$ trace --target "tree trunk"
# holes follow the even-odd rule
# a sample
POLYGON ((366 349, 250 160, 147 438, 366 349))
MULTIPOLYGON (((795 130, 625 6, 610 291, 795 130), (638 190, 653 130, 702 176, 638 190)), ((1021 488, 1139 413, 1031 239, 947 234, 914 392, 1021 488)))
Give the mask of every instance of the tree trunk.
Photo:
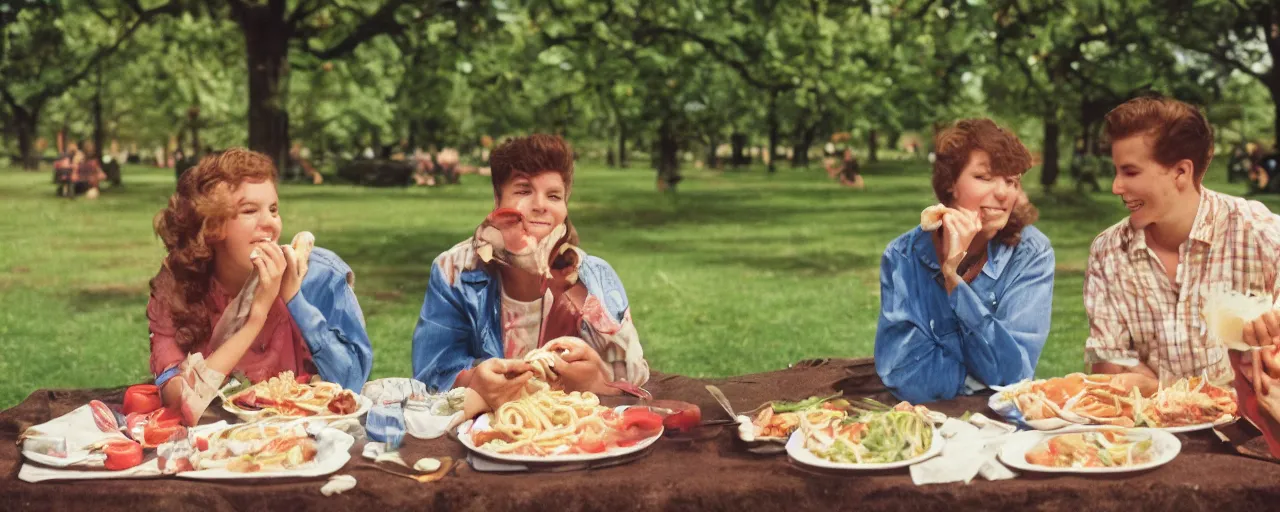
POLYGON ((285 94, 287 90, 285 81, 288 69, 288 54, 289 32, 283 12, 272 8, 272 1, 267 5, 253 4, 246 6, 243 19, 239 20, 244 34, 248 64, 249 88, 248 116, 249 120, 249 149, 261 152, 272 158, 278 169, 286 164, 289 146, 288 117, 285 94))
POLYGON ((868 132, 868 146, 867 163, 873 163, 878 161, 877 150, 878 150, 877 131, 873 129, 868 132))
POLYGON ((731 136, 732 153, 731 158, 731 166, 738 167, 749 164, 749 159, 745 153, 748 140, 746 134, 738 132, 733 132, 731 136))
POLYGON ((710 137, 709 140, 708 148, 705 165, 709 169, 714 169, 718 167, 718 163, 717 148, 719 144, 719 140, 715 137, 710 137))
POLYGON ((105 135, 103 114, 102 95, 103 85, 101 68, 100 64, 98 67, 94 94, 91 101, 91 106, 93 122, 93 131, 94 153, 93 157, 101 168, 103 164, 103 156, 105 152, 105 135))
POLYGON ((1041 184, 1046 192, 1051 191, 1056 184, 1059 173, 1059 135, 1060 129, 1059 122, 1055 114, 1051 113, 1046 115, 1044 122, 1042 157, 1041 184))
MULTIPOLYGON (((1270 91, 1273 102, 1274 117, 1273 124, 1273 140, 1280 141, 1280 70, 1276 70, 1274 63, 1272 69, 1268 77, 1270 78, 1268 90, 1270 91)), ((1276 57, 1273 54, 1273 59, 1276 57)))
POLYGON ((658 153, 658 186, 660 190, 674 192, 678 183, 681 179, 679 172, 679 146, 677 137, 670 121, 664 120, 659 128, 658 153))
POLYGON ((35 141, 37 137, 38 111, 29 111, 12 107, 14 128, 18 136, 20 154, 23 170, 39 170, 39 155, 35 149, 35 141))
POLYGON ((620 121, 618 128, 618 140, 617 167, 622 168, 626 168, 628 165, 627 160, 627 149, 626 145, 627 135, 627 128, 626 124, 620 121))
POLYGON ((188 111, 188 118, 190 126, 190 130, 192 145, 192 150, 191 155, 197 158, 203 155, 203 151, 199 136, 199 115, 200 111, 198 105, 193 105, 188 111))
POLYGON ((810 163, 808 152, 813 143, 813 140, 817 131, 817 123, 800 132, 798 138, 793 145, 792 167, 807 167, 810 163))
POLYGON ((777 160, 776 149, 779 143, 779 125, 776 104, 776 99, 778 94, 776 91, 771 94, 769 101, 767 118, 768 128, 768 138, 769 142, 768 151, 769 158, 768 167, 768 172, 772 173, 776 172, 776 162, 777 160))

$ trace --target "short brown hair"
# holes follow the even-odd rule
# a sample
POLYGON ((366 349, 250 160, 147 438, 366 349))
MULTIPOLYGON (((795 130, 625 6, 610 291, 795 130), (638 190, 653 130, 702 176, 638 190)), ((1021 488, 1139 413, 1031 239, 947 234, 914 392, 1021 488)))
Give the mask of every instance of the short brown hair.
POLYGON ((493 150, 490 156, 491 178, 495 197, 500 196, 502 187, 517 174, 532 176, 548 172, 556 172, 563 178, 567 192, 572 186, 574 165, 573 150, 567 142, 559 136, 546 134, 534 134, 529 136, 509 139, 493 150))
MULTIPOLYGON (((1028 150, 1014 133, 999 126, 988 118, 960 120, 937 133, 934 142, 936 156, 933 167, 932 184, 936 196, 940 202, 949 205, 954 201, 953 187, 968 163, 973 152, 980 149, 989 155, 992 174, 999 176, 1022 176, 1032 167, 1032 159, 1028 150)), ((1010 214, 1008 224, 996 235, 995 239, 1010 246, 1017 245, 1023 228, 1038 220, 1038 210, 1028 202, 1018 204, 1010 214)))
POLYGON ((1105 116, 1105 129, 1108 139, 1112 142, 1136 135, 1146 135, 1152 137, 1153 159, 1167 167, 1172 167, 1182 160, 1189 160, 1193 165, 1193 176, 1197 184, 1201 181, 1214 155, 1213 131, 1202 112, 1195 106, 1175 99, 1157 96, 1133 98, 1115 108, 1105 116))

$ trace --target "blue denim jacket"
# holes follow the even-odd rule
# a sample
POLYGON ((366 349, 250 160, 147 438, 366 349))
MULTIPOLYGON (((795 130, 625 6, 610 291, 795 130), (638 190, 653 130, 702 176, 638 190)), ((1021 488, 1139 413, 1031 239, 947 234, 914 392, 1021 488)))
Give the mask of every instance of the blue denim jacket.
MULTIPOLYGON (((359 392, 370 375, 373 358, 371 343, 367 334, 363 314, 353 290, 347 279, 352 271, 343 260, 331 251, 316 246, 308 259, 308 269, 299 291, 286 305, 308 345, 320 376, 325 381, 337 383, 348 389, 359 392)), ((160 374, 155 381, 157 386, 161 386, 180 371, 175 367, 160 374)))
POLYGON ((1020 243, 1013 247, 993 241, 988 246, 989 260, 973 283, 960 283, 949 297, 943 286, 941 270, 931 235, 918 227, 891 242, 883 255, 881 267, 881 307, 875 343, 875 365, 882 380, 897 398, 917 404, 949 399, 980 386, 1005 385, 1032 377, 1049 331, 1052 308, 1055 257, 1047 237, 1035 227, 1024 227, 1020 243))
POLYGON ((323 380, 340 384, 347 389, 360 392, 372 369, 373 353, 362 312, 348 276, 353 275, 348 265, 333 252, 316 246, 309 259, 309 266, 298 293, 286 305, 309 346, 313 360, 323 380))
MULTIPOLYGON (((441 255, 433 262, 423 305, 412 338, 413 377, 435 390, 450 390, 459 373, 486 359, 504 356, 501 320, 501 286, 499 277, 489 274, 484 267, 469 263, 474 253, 465 241, 441 255)), ((628 308, 628 300, 619 277, 612 267, 600 257, 586 256, 579 265, 579 277, 591 295, 596 296, 615 319, 621 322, 628 308)))

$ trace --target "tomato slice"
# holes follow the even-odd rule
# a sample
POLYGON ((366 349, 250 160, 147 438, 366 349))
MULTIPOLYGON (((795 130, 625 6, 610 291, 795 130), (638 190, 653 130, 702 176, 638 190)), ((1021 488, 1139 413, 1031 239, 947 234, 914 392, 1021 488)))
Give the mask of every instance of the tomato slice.
POLYGON ((575 450, 580 453, 601 453, 605 451, 607 446, 603 438, 599 436, 590 435, 586 435, 581 437, 574 446, 575 450))
POLYGON ((663 421, 661 416, 645 408, 628 408, 623 413, 621 430, 635 430, 639 432, 654 432, 661 429, 663 421))
POLYGON ((163 427, 178 426, 182 425, 182 416, 177 410, 169 408, 162 408, 152 412, 148 416, 148 424, 151 426, 159 426, 163 427))
POLYGON ((147 447, 155 447, 165 443, 176 437, 180 437, 185 431, 185 427, 178 425, 165 426, 149 425, 144 427, 143 442, 147 447))
POLYGON ((106 456, 105 466, 107 470, 118 471, 134 467, 141 464, 143 456, 143 449, 141 445, 135 442, 122 440, 107 444, 104 448, 106 456))

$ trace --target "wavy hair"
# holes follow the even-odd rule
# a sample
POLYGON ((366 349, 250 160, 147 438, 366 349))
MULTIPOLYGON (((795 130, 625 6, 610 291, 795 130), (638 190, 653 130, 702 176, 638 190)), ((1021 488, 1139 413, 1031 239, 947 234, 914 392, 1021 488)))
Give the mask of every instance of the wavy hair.
POLYGON ((169 198, 168 205, 154 217, 153 226, 156 234, 163 242, 167 252, 161 269, 150 282, 151 294, 168 312, 175 330, 175 339, 180 348, 189 351, 195 344, 211 335, 213 313, 205 301, 210 291, 214 257, 212 246, 223 238, 222 228, 237 213, 231 195, 245 182, 276 181, 276 167, 266 155, 241 148, 234 148, 206 156, 179 178, 175 193, 169 198))

